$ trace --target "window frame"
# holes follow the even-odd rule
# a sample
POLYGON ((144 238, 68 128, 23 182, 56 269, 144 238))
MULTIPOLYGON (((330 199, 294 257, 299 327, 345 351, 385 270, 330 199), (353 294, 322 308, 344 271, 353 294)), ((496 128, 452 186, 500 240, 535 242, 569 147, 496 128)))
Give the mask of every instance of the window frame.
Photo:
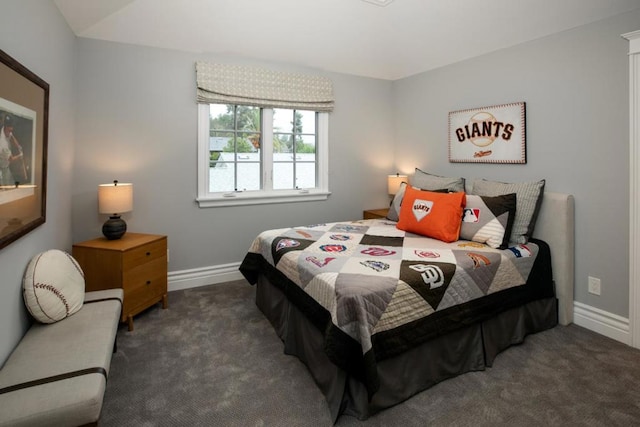
POLYGON ((315 188, 276 190, 272 189, 273 153, 273 108, 262 108, 262 143, 261 150, 262 178, 263 188, 259 190, 223 192, 209 192, 209 160, 210 156, 209 145, 209 103, 198 103, 198 165, 197 196, 196 201, 200 208, 218 207, 315 201, 326 200, 330 194, 328 186, 328 135, 329 127, 328 112, 317 112, 317 130, 316 162, 317 179, 315 188))

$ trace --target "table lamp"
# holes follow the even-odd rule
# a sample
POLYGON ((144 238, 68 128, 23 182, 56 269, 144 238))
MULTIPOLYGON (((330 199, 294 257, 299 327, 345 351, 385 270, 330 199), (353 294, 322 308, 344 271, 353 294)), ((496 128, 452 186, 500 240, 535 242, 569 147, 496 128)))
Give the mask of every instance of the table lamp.
POLYGON ((408 178, 407 175, 401 175, 398 173, 394 174, 396 175, 388 175, 388 193, 390 196, 394 196, 398 191, 402 182, 407 182, 408 178))
POLYGON ((106 214, 110 215, 109 219, 103 224, 102 231, 104 236, 109 240, 116 240, 121 238, 125 233, 127 229, 126 222, 119 215, 123 213, 132 211, 133 205, 133 185, 130 183, 120 183, 115 179, 112 184, 100 184, 98 188, 98 204, 100 214, 106 214))

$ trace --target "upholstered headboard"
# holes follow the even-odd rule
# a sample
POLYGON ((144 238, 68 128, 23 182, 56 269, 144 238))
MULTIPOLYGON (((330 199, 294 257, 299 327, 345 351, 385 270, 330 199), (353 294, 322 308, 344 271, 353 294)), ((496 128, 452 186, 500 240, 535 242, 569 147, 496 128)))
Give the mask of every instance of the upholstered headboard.
POLYGON ((559 305, 559 324, 567 325, 573 322, 574 289, 574 201, 573 195, 551 192, 544 192, 542 205, 533 235, 549 244, 551 251, 553 273, 559 305))

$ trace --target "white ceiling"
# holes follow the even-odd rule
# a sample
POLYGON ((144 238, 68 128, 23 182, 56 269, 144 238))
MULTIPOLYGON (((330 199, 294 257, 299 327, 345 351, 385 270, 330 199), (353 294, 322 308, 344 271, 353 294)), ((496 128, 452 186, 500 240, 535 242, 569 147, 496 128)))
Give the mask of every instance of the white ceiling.
POLYGON ((53 0, 77 36, 138 45, 173 49, 190 52, 224 54, 298 65, 363 76, 394 80, 626 12, 640 8, 640 0, 395 0, 383 7, 360 0, 53 0))

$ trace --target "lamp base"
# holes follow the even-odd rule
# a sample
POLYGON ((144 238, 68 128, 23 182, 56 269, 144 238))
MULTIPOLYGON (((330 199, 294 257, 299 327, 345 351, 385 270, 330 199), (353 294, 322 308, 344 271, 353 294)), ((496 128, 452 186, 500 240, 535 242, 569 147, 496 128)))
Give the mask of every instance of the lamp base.
POLYGON ((103 224, 102 231, 104 236, 109 240, 116 240, 121 238, 125 233, 127 229, 127 226, 125 221, 121 219, 119 215, 113 215, 103 224))

